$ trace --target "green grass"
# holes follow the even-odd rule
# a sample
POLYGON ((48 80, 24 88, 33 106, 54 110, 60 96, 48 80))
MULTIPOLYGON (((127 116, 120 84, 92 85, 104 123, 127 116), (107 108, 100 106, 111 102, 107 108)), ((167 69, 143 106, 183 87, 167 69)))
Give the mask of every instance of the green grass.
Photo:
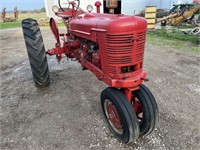
MULTIPOLYGON (((17 27, 21 27, 21 21, 24 19, 28 18, 32 18, 38 20, 41 18, 47 18, 46 13, 42 12, 43 13, 20 13, 19 15, 19 19, 15 22, 2 22, 2 20, 0 20, 0 29, 13 28, 17 27)), ((13 14, 7 14, 6 17, 13 17, 13 14)))
MULTIPOLYGON (((0 23, 0 29, 4 29, 13 28, 21 27, 21 21, 16 21, 18 22, 3 22, 5 23, 1 22, 0 23)), ((62 22, 57 24, 59 28, 60 27, 64 27, 65 26, 62 22)), ((49 27, 49 25, 45 26, 41 26, 44 27, 49 27)))
POLYGON ((180 32, 175 29, 173 29, 169 32, 168 32, 164 29, 160 29, 153 31, 147 33, 150 35, 155 36, 162 37, 170 39, 175 39, 177 40, 190 42, 198 45, 199 43, 199 36, 195 35, 183 34, 185 33, 180 32))
POLYGON ((159 29, 154 31, 149 31, 147 34, 147 41, 153 44, 160 45, 158 46, 163 46, 163 45, 171 47, 179 50, 195 52, 196 53, 200 53, 200 49, 199 44, 200 44, 200 40, 199 36, 195 35, 197 36, 193 35, 185 34, 176 30, 177 29, 172 29, 172 31, 167 33, 165 29, 159 29))
POLYGON ((0 29, 12 28, 19 27, 21 26, 21 22, 19 21, 15 22, 0 22, 0 29))
POLYGON ((195 27, 192 25, 186 25, 188 26, 184 25, 186 26, 182 26, 174 27, 174 29, 178 28, 176 29, 193 29, 195 27))
MULTIPOLYGON (((21 13, 23 14, 19 14, 19 18, 18 21, 14 22, 2 22, 2 20, 0 20, 0 29, 5 29, 12 28, 21 27, 21 21, 24 19, 28 18, 32 18, 36 20, 38 20, 42 18, 47 18, 46 13, 21 13)), ((58 25, 58 27, 64 27, 65 25, 61 22, 59 22, 58 25)), ((8 14, 7 17, 12 17, 12 14, 8 14)), ((45 26, 41 26, 44 27, 49 27, 49 25, 45 26)))

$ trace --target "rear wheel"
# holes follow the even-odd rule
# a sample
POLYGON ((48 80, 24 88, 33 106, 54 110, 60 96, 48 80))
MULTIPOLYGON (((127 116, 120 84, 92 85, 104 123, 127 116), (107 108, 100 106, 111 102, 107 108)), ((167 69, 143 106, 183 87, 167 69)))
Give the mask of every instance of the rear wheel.
POLYGON ((101 93, 101 103, 103 111, 103 112, 108 123, 111 131, 115 134, 117 138, 125 143, 131 143, 137 139, 139 135, 139 125, 137 119, 137 118, 131 104, 129 102, 124 94, 119 90, 115 88, 109 88, 111 87, 107 88, 101 93))
POLYGON ((136 91, 133 92, 132 96, 131 103, 135 111, 137 118, 139 122, 140 130, 140 136, 142 136, 149 135, 154 129, 158 121, 159 116, 158 107, 155 99, 153 95, 147 87, 143 85, 140 85, 140 89, 136 91))
POLYGON ((22 21, 22 28, 24 36, 26 46, 29 59, 32 72, 34 81, 37 87, 44 87, 49 85, 50 81, 49 69, 48 66, 45 49, 43 41, 41 32, 38 25, 37 21, 33 19, 26 19, 22 21))

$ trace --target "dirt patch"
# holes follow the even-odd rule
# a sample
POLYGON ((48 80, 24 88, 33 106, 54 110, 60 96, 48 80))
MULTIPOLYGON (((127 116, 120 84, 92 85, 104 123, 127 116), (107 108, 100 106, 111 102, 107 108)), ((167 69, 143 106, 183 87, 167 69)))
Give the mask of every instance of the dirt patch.
MULTIPOLYGON (((1 88, 0 111, 1 149, 17 149, 21 150, 34 149, 61 149, 65 150, 92 149, 128 149, 183 149, 187 150, 190 149, 197 150, 200 146, 200 120, 199 116, 200 112, 200 105, 199 101, 200 93, 200 56, 195 56, 190 53, 181 52, 171 48, 163 46, 161 47, 147 43, 146 48, 144 68, 147 72, 150 81, 146 84, 154 94, 158 103, 160 114, 159 124, 155 131, 149 136, 137 140, 135 144, 131 145, 125 145, 117 141, 110 132, 104 120, 100 105, 100 93, 107 86, 93 75, 88 71, 82 71, 81 67, 78 63, 63 59, 60 66, 54 57, 48 58, 51 74, 51 84, 48 88, 37 89, 34 85, 21 30, 17 28, 16 29, 0 30, 1 60, 1 65, 0 78, 1 88)), ((50 48, 54 46, 54 40, 50 30, 44 28, 42 31, 45 43, 46 49, 50 48)))

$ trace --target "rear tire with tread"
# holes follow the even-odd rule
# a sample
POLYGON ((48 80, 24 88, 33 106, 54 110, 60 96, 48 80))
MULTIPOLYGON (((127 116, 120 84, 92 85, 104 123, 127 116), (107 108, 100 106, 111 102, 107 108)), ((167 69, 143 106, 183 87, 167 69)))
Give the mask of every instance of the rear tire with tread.
POLYGON ((36 86, 39 87, 44 87, 49 85, 50 83, 50 77, 47 59, 45 49, 43 40, 41 32, 38 24, 36 20, 32 19, 26 19, 22 21, 22 27, 23 33, 28 55, 31 68, 33 76, 34 81, 36 86))

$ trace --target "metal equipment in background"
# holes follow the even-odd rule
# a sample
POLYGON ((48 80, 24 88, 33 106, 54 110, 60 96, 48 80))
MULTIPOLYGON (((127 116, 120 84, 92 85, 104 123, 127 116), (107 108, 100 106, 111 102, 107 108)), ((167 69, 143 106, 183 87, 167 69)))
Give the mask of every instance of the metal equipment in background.
POLYGON ((14 18, 12 17, 6 17, 6 8, 4 8, 2 9, 1 18, 3 21, 4 22, 16 22, 18 19, 18 11, 17 7, 15 7, 13 13, 14 11, 14 18))
POLYGON ((157 23, 161 22, 162 27, 163 26, 167 25, 178 26, 182 24, 182 22, 188 19, 192 19, 194 14, 200 9, 200 4, 198 3, 196 4, 185 4, 175 5, 175 7, 171 9, 170 13, 169 15, 162 18, 156 20, 156 24, 157 23))
MULTIPOLYGON (((59 62, 65 56, 73 61, 78 61, 81 65, 83 70, 89 70, 101 81, 105 82, 109 87, 102 91, 101 96, 101 106, 106 120, 115 136, 121 141, 125 143, 132 143, 139 137, 145 136, 151 133, 155 128, 158 121, 158 109, 156 101, 153 95, 147 87, 142 83, 149 80, 146 77, 146 73, 143 69, 144 54, 147 24, 146 20, 143 18, 135 16, 129 16, 121 14, 104 14, 100 13, 100 8, 101 4, 98 0, 95 4, 97 13, 91 13, 92 5, 88 7, 88 12, 84 12, 79 6, 80 2, 79 0, 70 1, 68 0, 65 8, 53 7, 54 13, 61 18, 66 26, 66 33, 59 33, 58 26, 53 18, 50 19, 50 27, 56 42, 55 47, 45 51, 42 35, 36 20, 32 19, 26 19, 22 21, 22 27, 33 76, 34 81, 36 86, 43 87, 50 85, 50 76, 46 54, 51 56, 55 55, 59 62), (59 12, 60 9, 64 11, 59 12)), ((114 5, 110 5, 112 10, 113 6, 114 5)))

